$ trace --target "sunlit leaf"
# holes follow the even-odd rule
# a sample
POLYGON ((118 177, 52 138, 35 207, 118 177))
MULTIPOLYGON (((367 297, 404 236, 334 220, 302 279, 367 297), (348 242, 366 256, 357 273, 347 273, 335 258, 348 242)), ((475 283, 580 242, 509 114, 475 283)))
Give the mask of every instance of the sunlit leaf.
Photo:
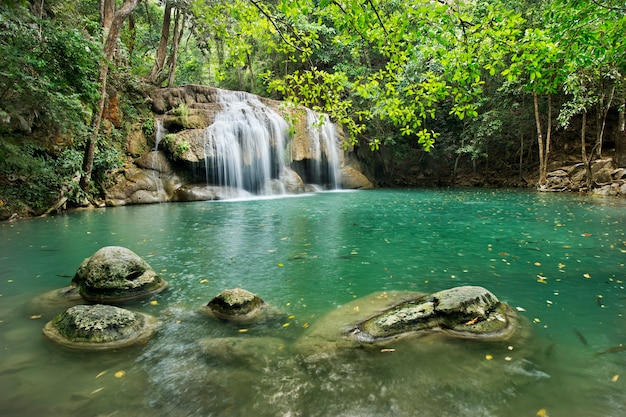
POLYGON ((590 279, 591 277, 589 273, 585 273, 584 275, 583 273, 583 277, 587 279, 590 279))
POLYGON ((124 370, 120 370, 120 371, 115 372, 114 376, 116 377, 114 378, 121 378, 125 376, 126 372, 124 370))
POLYGON ((97 379, 98 378, 106 374, 107 372, 108 371, 103 371, 99 373, 98 373, 95 378, 97 379))
POLYGON ((546 409, 545 408, 541 408, 541 409, 537 411, 536 416, 539 417, 549 417, 546 409))
POLYGON ((617 382, 619 378, 619 374, 615 374, 611 379, 611 382, 617 382))
POLYGON ((38 315, 34 315, 30 316, 30 319, 38 319, 42 317, 42 315, 40 314, 36 314, 38 315))
POLYGON ((486 360, 491 360, 493 359, 493 355, 489 354, 488 353, 485 357, 486 360))

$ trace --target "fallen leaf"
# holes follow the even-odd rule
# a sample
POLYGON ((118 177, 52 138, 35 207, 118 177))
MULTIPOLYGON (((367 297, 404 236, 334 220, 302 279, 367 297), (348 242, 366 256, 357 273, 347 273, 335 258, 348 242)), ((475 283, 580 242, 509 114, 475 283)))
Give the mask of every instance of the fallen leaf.
POLYGON ((590 233, 582 233, 581 236, 584 237, 589 237, 593 235, 590 233))
POLYGON ((565 266, 565 264, 561 263, 559 263, 558 266, 559 269, 563 269, 565 266))
POLYGON ((285 265, 283 263, 279 263, 277 264, 279 267, 283 267, 285 265))
POLYGON ((562 248, 566 249, 570 249, 572 247, 569 245, 563 245, 562 248))
POLYGON ((158 301, 154 300, 149 302, 151 303, 149 304, 154 305, 158 305, 158 301))
POLYGON ((615 374, 611 379, 611 382, 617 382, 619 378, 619 374, 615 374))
POLYGON ((238 332, 241 333, 245 333, 249 331, 249 329, 245 328, 243 329, 239 329, 238 332))
POLYGON ((547 284, 547 278, 539 275, 537 275, 537 282, 545 284, 547 284))
POLYGON ((198 282, 202 283, 206 283, 210 281, 207 279, 202 279, 198 282))
POLYGON ((121 378, 125 376, 126 372, 124 370, 120 370, 120 371, 115 372, 114 376, 116 377, 114 378, 121 378))
POLYGON ((485 357, 486 360, 492 360, 493 358, 494 357, 490 354, 487 354, 485 357))
POLYGON ((520 306, 516 307, 515 307, 517 311, 521 312, 525 312, 526 310, 522 307, 518 307, 520 306))
POLYGON ((548 417, 548 414, 546 409, 545 408, 541 408, 536 414, 537 417, 548 417))
POLYGON ((390 353, 395 352, 395 349, 391 348, 384 348, 380 350, 380 352, 385 353, 390 353))
POLYGON ((97 393, 103 390, 104 388, 105 387, 101 387, 99 388, 94 390, 89 394, 93 394, 92 395, 97 393))
POLYGON ((30 316, 30 319, 38 319, 42 317, 42 315, 40 314, 36 315, 34 315, 30 316))
POLYGON ((587 279, 590 279, 591 277, 589 273, 585 273, 584 275, 583 273, 583 277, 587 279))
POLYGON ((541 266, 541 263, 539 262, 535 262, 534 265, 537 266, 541 266))
POLYGON ((475 317, 475 318, 471 320, 466 322, 465 325, 473 325, 477 323, 479 318, 480 317, 475 317))
POLYGON ((95 378, 97 379, 98 378, 106 374, 107 372, 108 371, 103 371, 99 373, 98 373, 95 378))
POLYGON ((291 324, 287 322, 288 323, 285 323, 281 326, 283 327, 287 327, 291 324))

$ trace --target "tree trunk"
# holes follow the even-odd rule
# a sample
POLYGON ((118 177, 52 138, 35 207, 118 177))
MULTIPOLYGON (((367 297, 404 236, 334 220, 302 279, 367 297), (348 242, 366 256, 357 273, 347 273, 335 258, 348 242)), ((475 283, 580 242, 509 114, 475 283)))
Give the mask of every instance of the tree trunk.
POLYGON ((185 16, 181 9, 176 9, 175 22, 173 33, 172 47, 168 61, 168 79, 167 86, 173 86, 177 67, 177 55, 181 39, 184 33, 185 21, 185 16))
POLYGON ((541 124, 538 101, 538 94, 535 92, 533 92, 534 108, 535 117, 537 132, 537 136, 539 152, 539 168, 540 172, 539 185, 544 186, 547 181, 547 167, 544 166, 544 141, 541 124))
POLYGON ((167 56, 167 48, 169 40, 171 21, 172 4, 168 1, 165 6, 163 21, 160 40, 156 55, 154 64, 148 78, 149 82, 155 83, 160 77, 165 67, 165 63, 167 56))
POLYGON ((548 165, 551 148, 551 141, 552 119, 552 95, 548 93, 547 99, 548 97, 548 117, 547 124, 546 139, 544 157, 544 161, 543 163, 545 175, 547 176, 548 165))
POLYGON ((599 103, 598 120, 597 138, 596 142, 597 152, 598 157, 602 158, 602 150, 604 133, 606 128, 606 119, 607 119, 609 110, 611 106, 615 91, 615 85, 613 85, 606 106, 604 104, 604 100, 605 94, 602 94, 601 99, 599 103))
MULTIPOLYGON (((142 0, 124 0, 122 7, 114 13, 112 20, 106 12, 101 14, 105 34, 103 54, 100 64, 98 81, 101 85, 97 113, 92 124, 92 129, 91 136, 87 142, 83 159, 83 172, 79 184, 83 191, 88 192, 91 179, 96 146, 105 106, 107 96, 106 93, 109 63, 115 52, 115 49, 122 25, 126 19, 134 10, 142 0), (108 28, 105 26, 110 20, 110 24, 108 28)), ((103 0, 101 3, 101 12, 109 10, 106 6, 111 2, 116 3, 112 0, 103 0)))
POLYGON ((622 99, 619 112, 618 127, 615 138, 615 152, 614 159, 618 167, 626 167, 626 99, 622 99))
POLYGON ((591 168, 591 158, 587 156, 586 145, 586 137, 587 113, 584 109, 582 118, 581 135, 581 139, 582 157, 585 168, 587 188, 588 192, 591 188, 593 178, 593 174, 591 168))

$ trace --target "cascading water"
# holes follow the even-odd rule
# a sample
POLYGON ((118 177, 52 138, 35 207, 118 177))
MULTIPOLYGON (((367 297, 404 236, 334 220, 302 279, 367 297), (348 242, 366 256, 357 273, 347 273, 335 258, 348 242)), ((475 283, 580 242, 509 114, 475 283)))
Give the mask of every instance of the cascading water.
POLYGON ((155 144, 154 151, 158 151, 158 147, 161 141, 164 137, 166 133, 164 128, 162 119, 157 118, 155 121, 155 144))
POLYGON ((268 185, 272 179, 277 179, 285 168, 284 151, 285 142, 288 137, 288 125, 280 115, 262 103, 256 96, 243 92, 232 92, 220 91, 216 101, 222 105, 222 110, 215 117, 213 124, 205 129, 205 160, 207 183, 211 183, 248 191, 257 194, 272 194, 268 185))
POLYGON ((338 135, 335 126, 330 120, 328 115, 316 113, 307 108, 307 128, 314 157, 312 160, 310 169, 311 177, 306 180, 314 184, 325 184, 333 190, 339 188, 339 162, 338 135))
POLYGON ((214 122, 206 128, 204 145, 206 177, 206 183, 250 192, 259 195, 281 194, 285 192, 284 178, 288 178, 292 167, 305 183, 316 184, 330 188, 338 188, 338 172, 340 161, 338 150, 338 136, 334 126, 326 116, 307 110, 307 126, 311 159, 306 161, 306 166, 293 167, 285 155, 285 149, 289 140, 289 125, 279 114, 264 104, 257 96, 248 93, 218 90, 217 102, 223 107, 215 116, 214 122))

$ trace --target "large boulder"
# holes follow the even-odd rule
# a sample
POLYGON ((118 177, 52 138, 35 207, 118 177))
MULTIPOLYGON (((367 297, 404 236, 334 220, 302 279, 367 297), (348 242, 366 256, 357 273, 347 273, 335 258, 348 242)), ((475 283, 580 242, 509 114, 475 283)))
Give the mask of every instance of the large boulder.
POLYGON ((89 258, 85 259, 78 269, 71 283, 79 287, 80 295, 87 301, 110 303, 139 298, 164 290, 167 286, 167 282, 160 277, 150 266, 150 265, 129 249, 117 246, 108 246, 100 249, 89 258))
POLYGON ((411 334, 441 332, 457 337, 491 339, 507 339, 516 331, 517 317, 516 312, 504 303, 500 302, 496 296, 484 288, 476 286, 463 286, 445 290, 404 301, 376 315, 356 324, 347 334, 359 341, 372 342, 383 341, 411 334))
POLYGON ((101 350, 116 349, 144 343, 152 336, 156 329, 157 321, 154 317, 113 306, 96 304, 97 305, 80 305, 72 307, 57 316, 45 325, 43 332, 46 337, 66 348, 84 350, 101 350))

